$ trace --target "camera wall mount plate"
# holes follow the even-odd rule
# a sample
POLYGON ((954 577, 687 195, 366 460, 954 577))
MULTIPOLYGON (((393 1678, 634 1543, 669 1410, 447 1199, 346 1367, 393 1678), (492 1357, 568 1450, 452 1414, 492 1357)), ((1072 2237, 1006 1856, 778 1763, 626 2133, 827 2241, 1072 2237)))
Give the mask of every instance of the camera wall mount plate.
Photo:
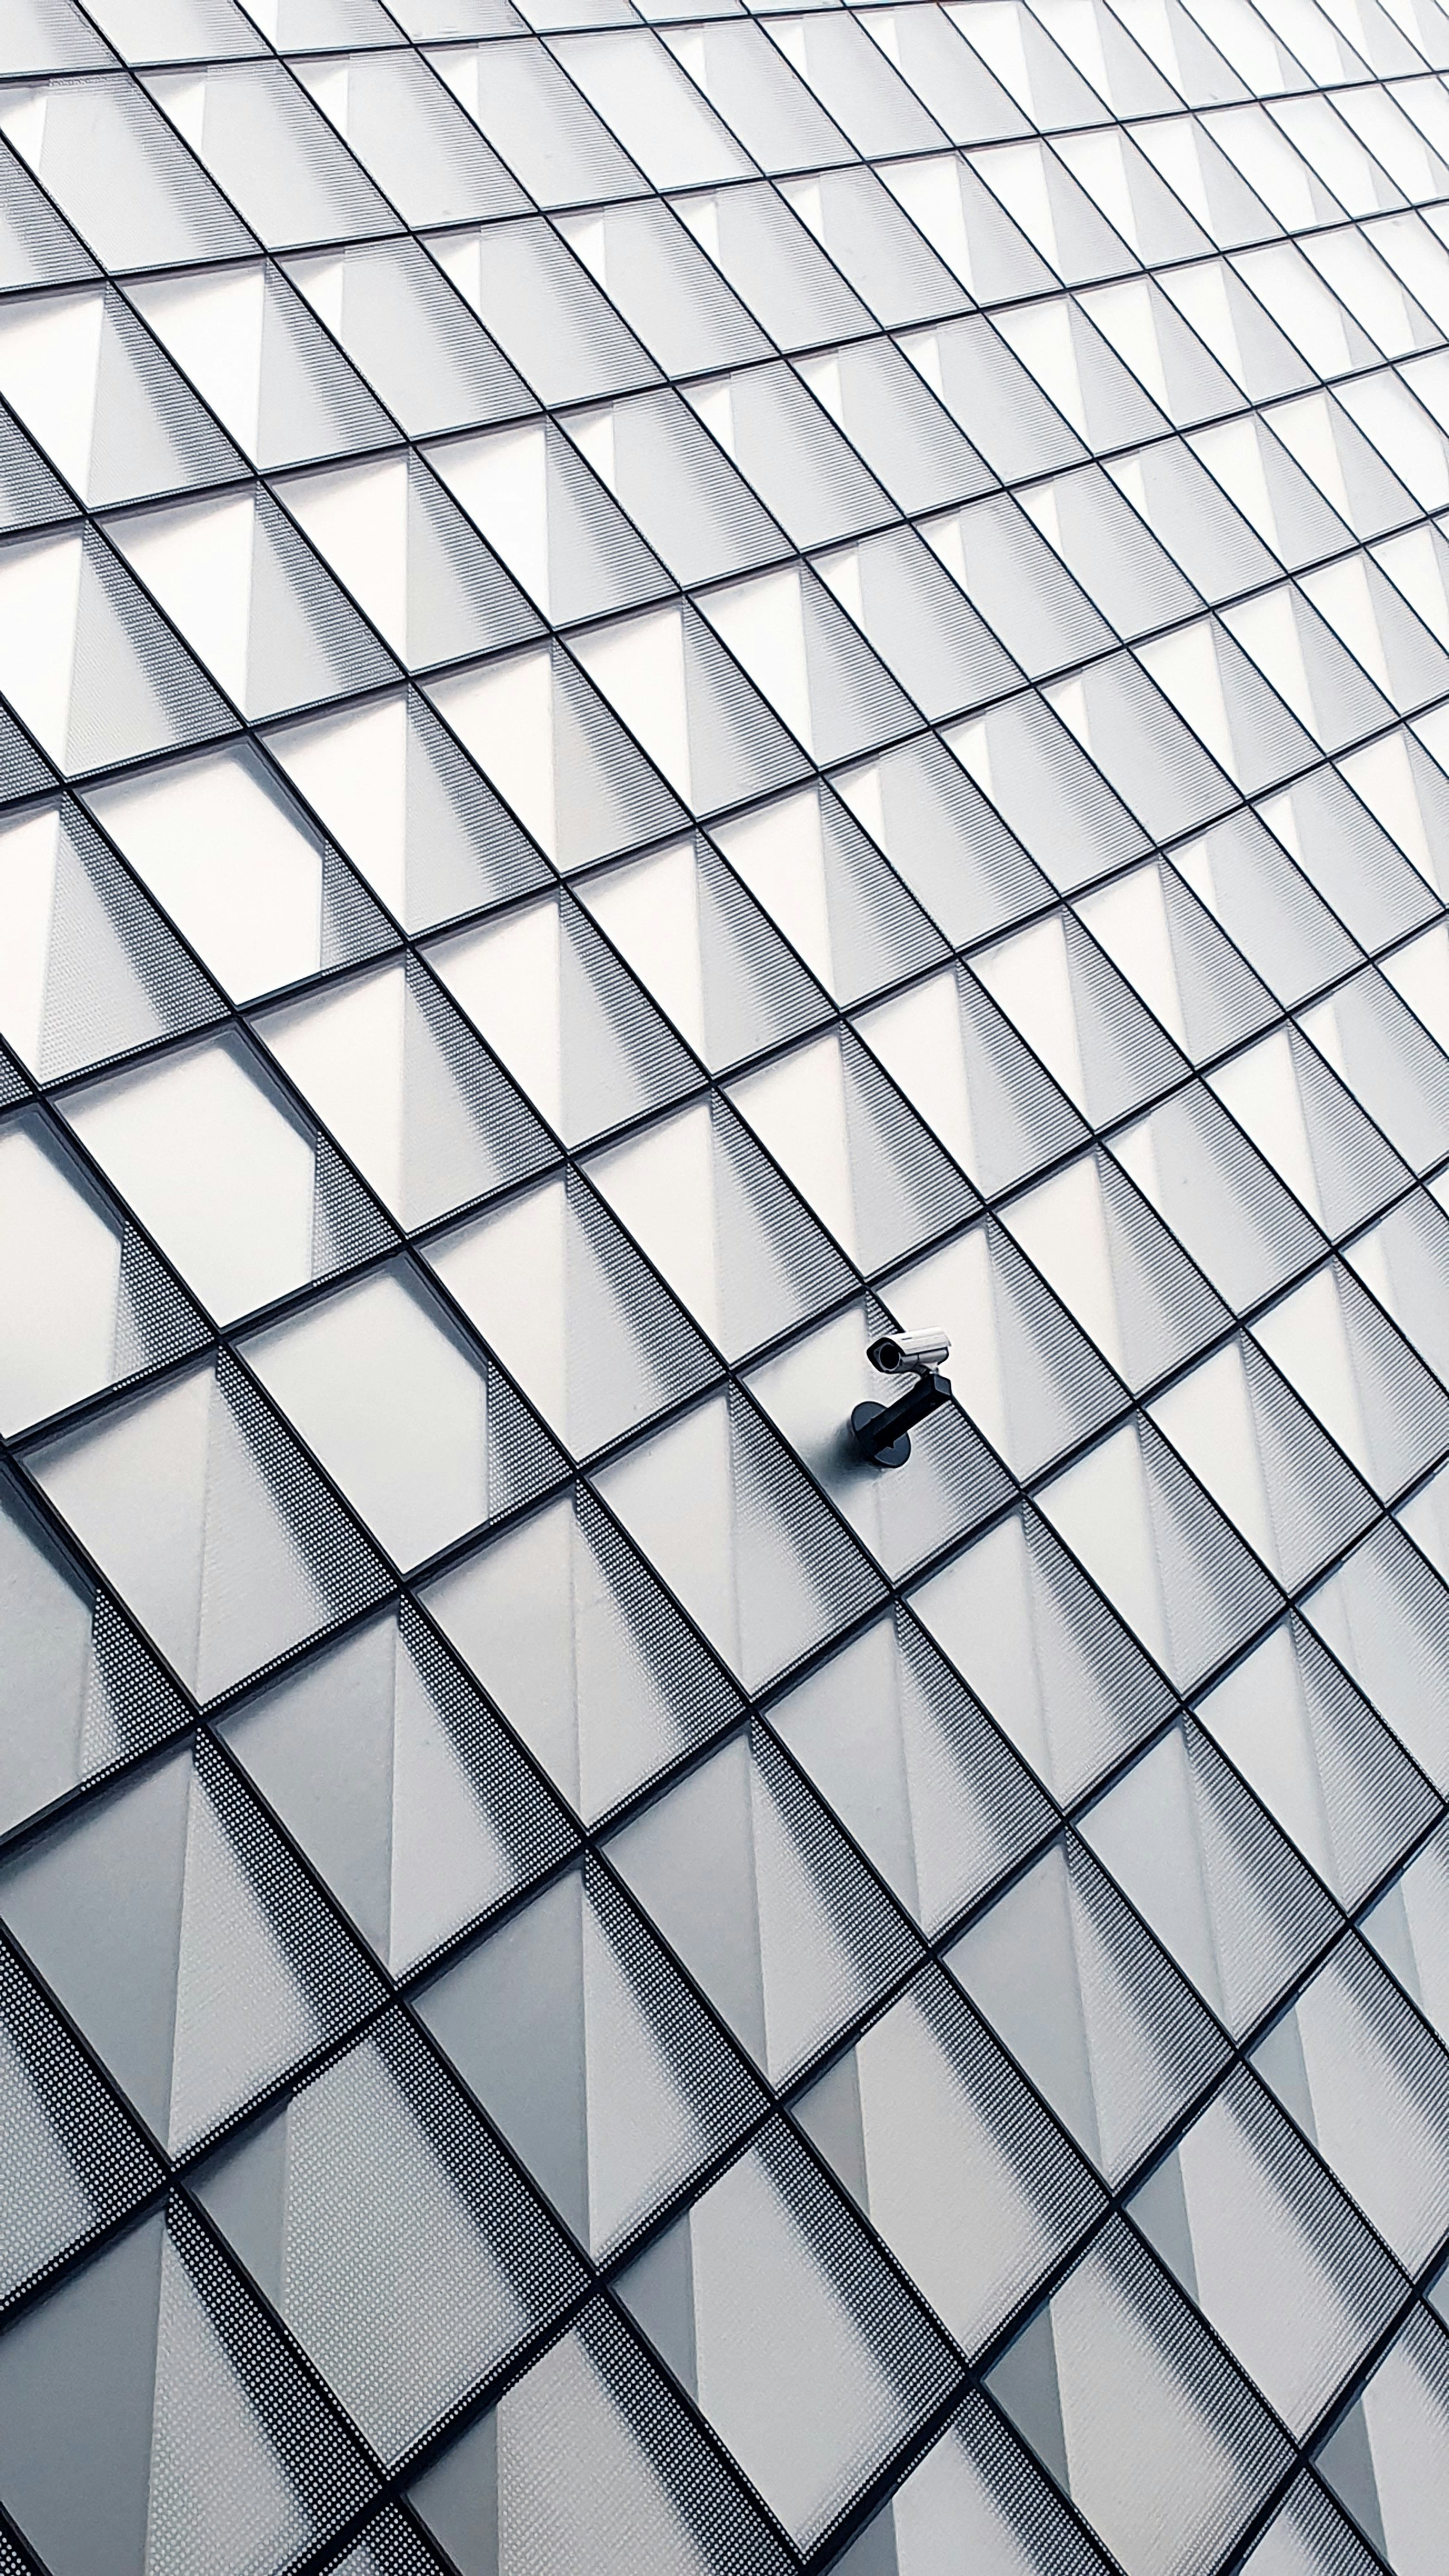
POLYGON ((869 1436, 871 1426, 885 1417, 889 1409, 878 1403, 865 1401, 855 1405, 850 1417, 850 1425, 858 1449, 868 1462, 881 1468, 894 1468, 904 1465, 910 1458, 912 1445, 908 1431, 903 1430, 883 1448, 875 1445, 869 1436))

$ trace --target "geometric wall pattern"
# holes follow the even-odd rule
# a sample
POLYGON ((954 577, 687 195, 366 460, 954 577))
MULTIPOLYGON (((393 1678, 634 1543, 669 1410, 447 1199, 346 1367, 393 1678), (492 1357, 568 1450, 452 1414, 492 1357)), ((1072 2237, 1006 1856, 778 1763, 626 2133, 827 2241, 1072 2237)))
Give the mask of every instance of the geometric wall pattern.
POLYGON ((266 0, 6 0, 0 47, 0 2572, 75 2576, 1443 2576, 1449 2460, 1449 13, 1425 0, 266 0), (955 1395, 888 1476, 845 1445, 873 1331, 946 1327, 955 1395))

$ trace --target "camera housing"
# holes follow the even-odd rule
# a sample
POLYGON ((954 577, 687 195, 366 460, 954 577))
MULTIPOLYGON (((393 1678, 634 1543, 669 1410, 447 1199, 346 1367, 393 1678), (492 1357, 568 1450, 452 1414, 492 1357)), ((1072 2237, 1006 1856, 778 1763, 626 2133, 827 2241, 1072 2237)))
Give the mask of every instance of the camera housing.
POLYGON ((950 1338, 944 1331, 936 1330, 914 1334, 888 1333, 879 1336, 867 1346, 866 1358, 876 1370, 887 1375, 910 1373, 927 1376, 944 1365, 950 1354, 950 1338))

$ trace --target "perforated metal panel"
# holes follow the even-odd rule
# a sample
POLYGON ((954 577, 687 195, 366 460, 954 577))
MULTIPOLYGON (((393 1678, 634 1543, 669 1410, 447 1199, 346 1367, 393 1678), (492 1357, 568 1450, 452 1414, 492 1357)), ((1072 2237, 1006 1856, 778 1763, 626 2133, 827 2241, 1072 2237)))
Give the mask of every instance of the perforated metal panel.
POLYGON ((0 2570, 6 2576, 1264 2576, 1444 2576, 1449 2475, 1449 16, 1432 0, 0 0, 0 2570), (885 1471, 849 1439, 877 1334, 945 1330, 953 1392, 885 1471))

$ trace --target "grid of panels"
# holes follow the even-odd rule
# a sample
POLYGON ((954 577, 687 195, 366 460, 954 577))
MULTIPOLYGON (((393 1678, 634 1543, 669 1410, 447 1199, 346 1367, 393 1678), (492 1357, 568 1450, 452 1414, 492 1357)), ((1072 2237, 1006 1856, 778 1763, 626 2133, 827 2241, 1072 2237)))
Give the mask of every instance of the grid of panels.
POLYGON ((746 13, 735 0, 8 0, 0 61, 0 2568, 59 2576, 633 2576, 934 2576, 966 2563, 1007 2576, 1440 2576, 1449 2450, 1449 520, 1449 20, 1434 0, 913 0, 746 13), (871 1331, 945 1323, 956 1391, 896 1477, 846 1454, 871 1331))

